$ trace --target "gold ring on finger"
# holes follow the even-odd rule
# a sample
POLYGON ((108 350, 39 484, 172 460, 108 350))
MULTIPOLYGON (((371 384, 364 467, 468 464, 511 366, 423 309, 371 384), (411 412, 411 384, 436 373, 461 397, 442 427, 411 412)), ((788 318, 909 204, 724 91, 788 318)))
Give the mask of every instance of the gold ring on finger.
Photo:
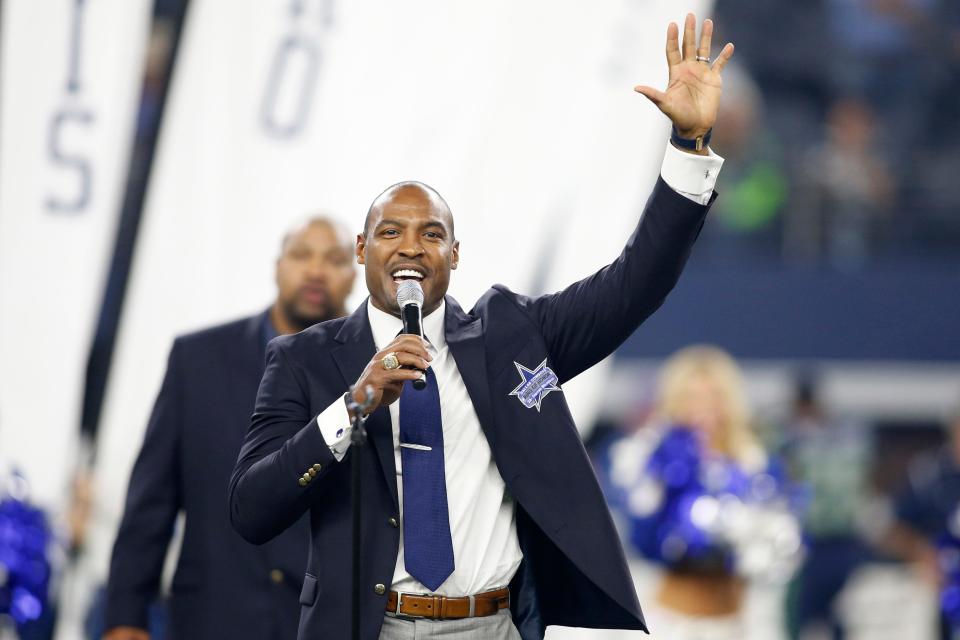
POLYGON ((384 357, 381 361, 382 365, 385 370, 392 370, 396 369, 400 367, 400 363, 395 352, 391 352, 384 357))

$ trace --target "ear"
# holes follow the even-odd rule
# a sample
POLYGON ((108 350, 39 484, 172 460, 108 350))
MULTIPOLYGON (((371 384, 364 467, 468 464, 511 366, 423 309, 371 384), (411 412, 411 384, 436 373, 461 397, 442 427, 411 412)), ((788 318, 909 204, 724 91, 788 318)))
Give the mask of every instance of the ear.
POLYGON ((365 238, 363 234, 358 234, 356 239, 355 254, 358 264, 365 264, 365 250, 366 242, 365 238))
POLYGON ((459 248, 460 244, 459 241, 455 241, 452 248, 451 257, 451 269, 456 270, 458 266, 460 257, 459 256, 459 248))

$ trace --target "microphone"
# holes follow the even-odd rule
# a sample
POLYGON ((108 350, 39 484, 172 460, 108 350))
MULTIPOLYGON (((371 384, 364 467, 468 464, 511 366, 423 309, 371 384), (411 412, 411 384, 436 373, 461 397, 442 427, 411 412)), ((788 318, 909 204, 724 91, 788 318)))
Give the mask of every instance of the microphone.
MULTIPOLYGON (((413 334, 423 338, 422 323, 422 306, 424 299, 422 288, 417 280, 404 280, 399 283, 397 291, 397 302, 400 308, 404 334, 413 334)), ((426 374, 421 371, 421 378, 416 380, 412 381, 413 387, 419 391, 426 387, 426 374)))

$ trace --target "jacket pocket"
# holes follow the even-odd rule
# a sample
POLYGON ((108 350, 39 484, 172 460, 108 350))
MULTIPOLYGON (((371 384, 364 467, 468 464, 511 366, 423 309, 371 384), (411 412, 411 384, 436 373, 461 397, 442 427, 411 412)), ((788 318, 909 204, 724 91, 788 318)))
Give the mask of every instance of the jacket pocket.
POLYGON ((306 573, 304 579, 303 585, 298 602, 302 605, 312 606, 315 602, 318 590, 317 578, 309 573, 306 573))

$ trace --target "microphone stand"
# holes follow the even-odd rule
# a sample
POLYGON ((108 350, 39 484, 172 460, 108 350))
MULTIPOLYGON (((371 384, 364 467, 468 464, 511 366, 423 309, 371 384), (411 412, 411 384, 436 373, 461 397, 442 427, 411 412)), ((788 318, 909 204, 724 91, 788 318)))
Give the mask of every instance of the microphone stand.
POLYGON ((352 568, 353 580, 351 622, 353 640, 360 640, 361 575, 362 491, 362 461, 367 438, 363 415, 373 402, 373 390, 368 384, 364 389, 364 401, 358 404, 353 398, 354 389, 352 385, 346 397, 347 410, 350 416, 352 429, 350 434, 352 532, 352 568))

